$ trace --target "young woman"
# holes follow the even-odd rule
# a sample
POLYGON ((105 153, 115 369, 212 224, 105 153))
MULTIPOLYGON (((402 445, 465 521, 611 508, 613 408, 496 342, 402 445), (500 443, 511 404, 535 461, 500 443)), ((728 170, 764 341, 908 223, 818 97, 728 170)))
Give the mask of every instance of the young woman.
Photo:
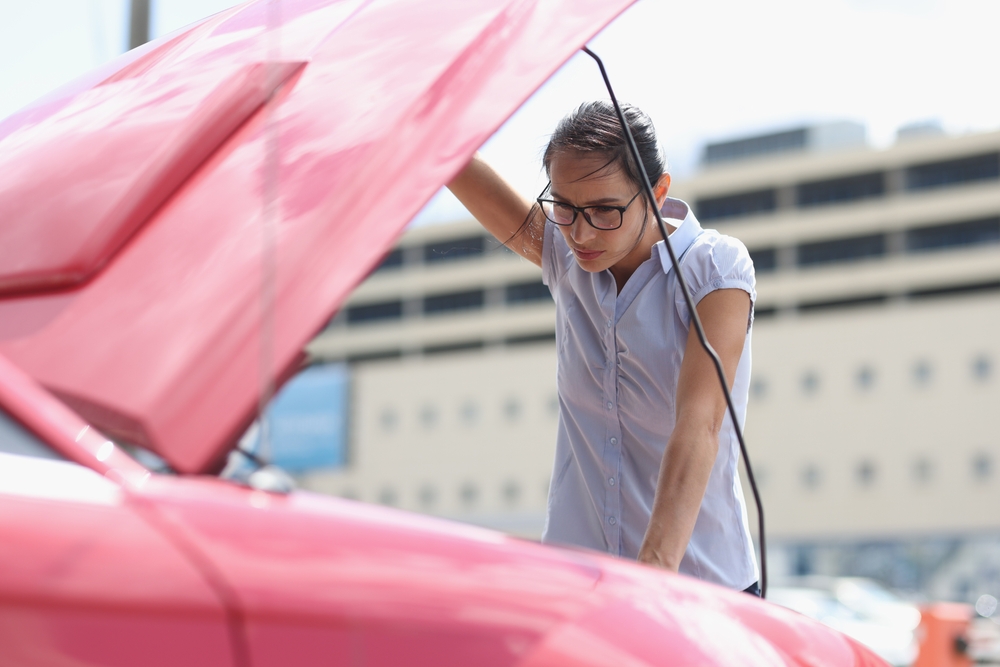
MULTIPOLYGON (((585 103, 559 123, 542 158, 550 183, 534 204, 519 195, 477 155, 448 187, 489 232, 539 267, 556 303, 557 381, 560 409, 556 454, 543 541, 593 548, 749 592, 756 592, 758 575, 737 468, 738 444, 712 362, 699 345, 652 211, 642 189, 640 172, 629 154, 619 121, 610 102, 585 103)), ((707 336, 722 359, 741 421, 745 414, 750 372, 750 328, 755 290, 753 263, 740 241, 702 228, 685 202, 667 197, 671 181, 649 117, 627 104, 623 110, 636 141, 707 336)))

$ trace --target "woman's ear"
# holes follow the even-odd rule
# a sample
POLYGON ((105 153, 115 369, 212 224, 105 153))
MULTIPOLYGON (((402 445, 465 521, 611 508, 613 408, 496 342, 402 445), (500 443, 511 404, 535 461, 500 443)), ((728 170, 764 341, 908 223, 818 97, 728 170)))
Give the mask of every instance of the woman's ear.
POLYGON ((671 182, 671 178, 669 173, 664 173, 658 180, 653 189, 654 196, 657 202, 657 207, 662 208, 668 193, 671 182))

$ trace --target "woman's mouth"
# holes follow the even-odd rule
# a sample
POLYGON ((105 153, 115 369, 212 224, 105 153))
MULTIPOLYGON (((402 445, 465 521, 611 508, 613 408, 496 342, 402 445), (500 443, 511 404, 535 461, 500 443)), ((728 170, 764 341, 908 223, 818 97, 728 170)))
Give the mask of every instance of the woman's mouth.
POLYGON ((597 258, 605 252, 603 250, 589 251, 577 248, 573 248, 573 250, 579 260, 588 261, 593 260, 597 258))

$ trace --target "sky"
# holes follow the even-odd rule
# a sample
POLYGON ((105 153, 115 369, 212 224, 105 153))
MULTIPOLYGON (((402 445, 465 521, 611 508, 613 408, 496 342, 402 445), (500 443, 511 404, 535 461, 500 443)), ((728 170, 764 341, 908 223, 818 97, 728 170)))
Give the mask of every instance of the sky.
MULTIPOLYGON (((996 28, 1000 23, 1000 0, 700 0, 684 3, 661 0, 641 0, 589 43, 605 61, 618 98, 638 105, 652 117, 676 180, 696 172, 704 143, 824 121, 851 120, 865 124, 872 146, 888 147, 900 125, 936 120, 951 134, 1000 130, 1000 52, 996 47, 996 28)), ((118 55, 127 47, 127 0, 0 0, 0 119, 34 99, 118 55)), ((538 159, 557 120, 582 101, 607 97, 594 62, 579 53, 537 92, 482 149, 485 156, 507 178, 531 197, 545 184, 538 159)), ((160 36, 237 3, 226 0, 152 0, 152 36, 160 36)), ((448 194, 438 195, 418 218, 418 224, 459 218, 465 212, 448 194)))

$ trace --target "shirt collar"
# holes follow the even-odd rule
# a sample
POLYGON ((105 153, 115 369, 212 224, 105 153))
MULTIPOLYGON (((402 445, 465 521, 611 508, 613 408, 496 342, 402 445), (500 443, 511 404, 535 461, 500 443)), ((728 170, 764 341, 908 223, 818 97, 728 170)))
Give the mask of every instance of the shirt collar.
MULTIPOLYGON (((703 230, 700 224, 687 203, 679 199, 667 198, 660 210, 666 222, 676 229, 668 236, 676 256, 680 259, 695 239, 703 230)), ((662 240, 652 246, 657 250, 664 273, 669 273, 673 268, 664 241, 662 240)))

